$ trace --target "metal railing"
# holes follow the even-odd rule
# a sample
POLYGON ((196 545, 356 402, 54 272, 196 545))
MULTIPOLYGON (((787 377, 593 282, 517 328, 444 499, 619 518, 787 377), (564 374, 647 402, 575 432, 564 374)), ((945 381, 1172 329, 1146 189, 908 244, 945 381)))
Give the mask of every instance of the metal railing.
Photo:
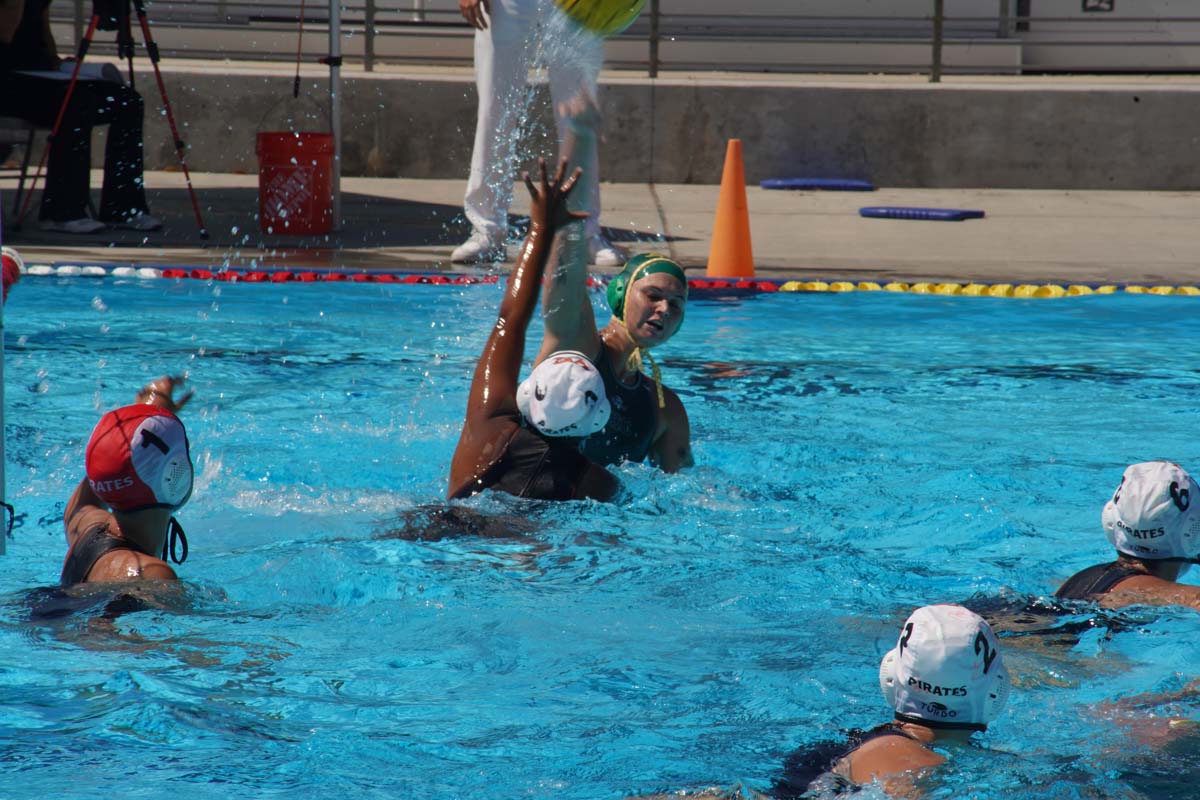
MULTIPOLYGON (((892 15, 797 13, 789 9, 848 9, 852 2, 745 0, 738 14, 722 13, 720 3, 690 0, 684 12, 678 0, 647 0, 646 10, 633 26, 607 43, 607 67, 643 71, 652 76, 668 71, 724 70, 761 72, 927 73, 934 82, 947 74, 1045 72, 1200 72, 1200 17, 1094 13, 1052 17, 1030 13, 1028 0, 998 0, 970 5, 975 15, 963 14, 962 0, 898 0, 892 15)), ((283 61, 295 59, 299 3, 292 0, 154 0, 147 9, 164 57, 283 61)), ((352 0, 341 5, 344 57, 369 71, 385 65, 470 65, 473 31, 459 16, 456 0, 352 0)), ((305 7, 305 58, 321 56, 329 10, 309 0, 305 7)), ((78 39, 90 13, 90 0, 51 4, 53 21, 71 25, 78 39)), ((115 51, 115 43, 98 34, 95 49, 108 55, 115 51)))

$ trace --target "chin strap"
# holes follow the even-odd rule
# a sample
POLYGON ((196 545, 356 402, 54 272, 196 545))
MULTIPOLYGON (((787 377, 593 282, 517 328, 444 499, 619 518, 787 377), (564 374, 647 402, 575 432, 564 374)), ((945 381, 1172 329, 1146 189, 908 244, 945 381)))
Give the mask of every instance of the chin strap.
MULTIPOLYGON (((626 367, 645 374, 644 358, 649 360, 657 394, 658 406, 661 409, 665 408, 665 402, 660 369, 651 352, 647 349, 636 346, 626 361, 626 367)), ((620 325, 626 330, 626 334, 630 335, 623 319, 616 318, 620 325)), ((628 336, 632 342, 632 336, 628 336)))
POLYGON ((161 557, 164 562, 170 560, 177 564, 182 564, 188 556, 188 543, 184 530, 175 517, 171 517, 168 528, 169 534, 164 543, 161 557), (178 555, 176 545, 182 543, 182 556, 178 555))

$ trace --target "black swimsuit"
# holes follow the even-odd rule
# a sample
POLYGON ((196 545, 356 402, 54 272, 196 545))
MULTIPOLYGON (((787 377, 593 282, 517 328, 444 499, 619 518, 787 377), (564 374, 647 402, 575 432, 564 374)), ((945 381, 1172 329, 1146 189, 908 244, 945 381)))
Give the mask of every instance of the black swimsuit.
POLYGON ((468 496, 484 489, 496 489, 522 498, 548 500, 568 500, 581 498, 578 491, 592 464, 577 448, 577 439, 545 437, 522 425, 513 436, 502 455, 477 482, 454 496, 459 497, 468 496))
POLYGON ((837 794, 853 789, 854 784, 843 776, 831 772, 836 764, 870 741, 886 736, 901 736, 918 741, 894 722, 884 724, 866 731, 855 729, 847 732, 846 742, 826 741, 803 746, 786 757, 783 774, 766 793, 776 800, 798 800, 804 797, 818 779, 829 785, 823 787, 837 794))
POLYGON ((1105 564, 1096 565, 1085 569, 1070 577, 1055 593, 1056 598, 1071 600, 1087 600, 1107 593, 1118 583, 1128 577, 1145 574, 1124 564, 1119 560, 1105 564))
POLYGON ((90 571, 98 559, 107 553, 119 550, 138 551, 129 541, 110 536, 107 524, 99 524, 84 532, 71 549, 64 564, 60 578, 60 584, 64 586, 85 582, 90 571))
POLYGON ((611 415, 605 427, 597 433, 582 440, 579 449, 592 461, 603 466, 627 461, 642 462, 649 454, 657 424, 657 395, 653 382, 639 372, 635 384, 627 385, 618 379, 611 365, 609 348, 604 346, 594 362, 603 380, 611 408, 611 415))

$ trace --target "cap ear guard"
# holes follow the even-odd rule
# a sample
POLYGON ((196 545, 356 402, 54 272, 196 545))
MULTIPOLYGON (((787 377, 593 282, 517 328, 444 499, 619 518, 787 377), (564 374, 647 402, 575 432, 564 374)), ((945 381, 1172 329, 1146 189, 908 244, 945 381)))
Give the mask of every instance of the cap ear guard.
POLYGON ((899 648, 894 648, 881 659, 879 674, 880 686, 889 707, 896 708, 896 666, 898 659, 899 648))
POLYGON ((1012 683, 1010 674, 1002 663, 997 663, 994 668, 993 682, 987 693, 983 708, 982 723, 985 727, 997 718, 1005 706, 1011 693, 1012 683))
POLYGON ((156 494, 161 504, 175 508, 179 508, 188 502, 193 491, 194 477, 194 469, 187 450, 182 453, 176 453, 164 464, 159 487, 156 494))
POLYGON ((606 298, 614 317, 624 319, 624 305, 629 275, 625 270, 611 279, 606 289, 606 298))

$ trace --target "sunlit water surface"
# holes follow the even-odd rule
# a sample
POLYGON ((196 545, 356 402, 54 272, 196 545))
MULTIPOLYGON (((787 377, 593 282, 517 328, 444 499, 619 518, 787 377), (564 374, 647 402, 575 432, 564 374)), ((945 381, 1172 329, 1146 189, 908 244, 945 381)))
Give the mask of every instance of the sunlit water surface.
MULTIPOLYGON (((265 285, 26 279, 5 307, 7 482, 20 522, 0 564, 0 794, 7 798, 111 796, 144 798, 605 797, 716 784, 766 788, 790 748, 886 720, 876 666, 914 606, 983 596, 1047 595, 1074 570, 1109 557, 1098 517, 1126 462, 1168 456, 1200 471, 1196 419, 1196 300, 1130 296, 1034 301, 871 294, 694 299, 682 333, 661 351, 666 377, 689 408, 698 467, 672 477, 636 464, 620 468, 629 503, 544 506, 485 496, 465 503, 513 534, 410 541, 386 536, 440 504, 473 366, 501 295, 498 286, 265 285), (181 608, 106 615, 103 597, 57 618, 36 614, 64 556, 61 506, 82 474, 84 443, 101 411, 126 402, 146 378, 186 369, 197 396, 185 413, 198 474, 193 500, 181 515, 192 545, 181 608)), ((1193 677, 1200 616, 1139 612, 1115 635, 1099 628, 1065 644, 1006 636, 1006 658, 1018 684, 1004 717, 923 784, 932 797, 1162 798, 1196 785, 1197 737, 1167 718, 1196 718, 1195 703, 1116 712, 1104 704, 1144 691, 1176 689, 1193 677)))

